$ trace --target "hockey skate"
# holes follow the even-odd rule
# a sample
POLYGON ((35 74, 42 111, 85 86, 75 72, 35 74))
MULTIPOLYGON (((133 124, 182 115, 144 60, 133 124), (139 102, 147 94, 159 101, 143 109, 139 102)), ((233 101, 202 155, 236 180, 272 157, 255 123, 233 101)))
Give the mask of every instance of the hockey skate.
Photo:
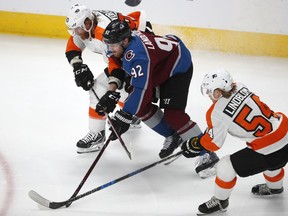
POLYGON ((199 156, 195 162, 195 166, 196 166, 195 170, 198 175, 203 179, 208 177, 213 176, 216 174, 216 166, 219 160, 218 156, 213 152, 208 152, 204 154, 200 156, 199 156))
POLYGON ((78 154, 93 152, 101 150, 102 146, 103 147, 105 139, 105 130, 103 130, 98 133, 94 133, 90 132, 83 138, 77 142, 77 148, 78 146, 77 153, 80 153, 78 154))
POLYGON ((160 152, 159 154, 160 158, 164 158, 172 154, 174 151, 183 141, 179 135, 178 133, 174 133, 174 134, 166 138, 164 142, 163 147, 160 152))
MULTIPOLYGON (((132 118, 132 123, 130 125, 129 129, 137 129, 143 127, 141 125, 141 121, 138 117, 134 116, 132 118)), ((111 127, 111 123, 108 121, 107 120, 108 127, 111 127)))
POLYGON ((255 195, 260 196, 264 196, 280 194, 283 192, 284 188, 282 187, 278 189, 270 189, 267 185, 267 184, 263 183, 265 184, 258 184, 253 187, 252 186, 251 192, 255 195))
POLYGON ((225 200, 220 200, 213 196, 211 199, 206 202, 202 204, 198 207, 198 211, 197 215, 203 215, 210 214, 216 212, 224 212, 226 211, 229 204, 229 198, 228 198, 225 200))
POLYGON ((130 129, 134 129, 141 128, 141 121, 138 117, 134 116, 132 118, 132 123, 130 125, 130 129))

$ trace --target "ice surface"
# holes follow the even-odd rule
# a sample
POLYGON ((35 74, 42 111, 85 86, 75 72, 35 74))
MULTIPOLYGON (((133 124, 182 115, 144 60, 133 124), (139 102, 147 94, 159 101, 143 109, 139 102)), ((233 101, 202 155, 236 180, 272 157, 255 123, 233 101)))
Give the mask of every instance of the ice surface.
MULTIPOLYGON (((51 201, 64 201, 70 197, 79 184, 98 153, 80 155, 76 154, 76 142, 88 132, 88 93, 76 87, 71 67, 64 56, 66 40, 26 37, 11 35, 0 35, 1 82, 0 91, 0 216, 7 216, 85 216, 94 215, 105 216, 186 216, 195 215, 199 204, 211 198, 214 185, 214 177, 203 180, 198 177, 194 170, 195 159, 180 158, 168 166, 161 164, 142 173, 76 201, 68 208, 53 210, 40 207, 28 197, 28 192, 32 189, 51 201)), ((205 72, 226 67, 233 75, 235 80, 244 82, 274 110, 288 114, 288 58, 245 56, 192 50, 194 65, 194 74, 187 109, 193 120, 197 121, 203 130, 205 126, 205 113, 210 104, 210 100, 201 95, 199 86, 205 72)), ((131 130, 122 136, 132 155, 133 160, 129 159, 118 141, 111 142, 80 192, 83 193, 133 171, 159 160, 158 155, 164 139, 142 124, 142 129, 131 130)), ((263 181, 262 173, 248 178, 239 178, 232 194, 228 211, 219 215, 239 216, 248 215, 268 216, 273 215, 283 216, 288 214, 288 196, 286 191, 278 197, 270 198, 258 198, 251 195, 251 187, 263 181)), ((84 51, 85 62, 95 74, 100 73, 105 66, 101 56, 84 51)), ((220 157, 245 147, 244 143, 229 136, 224 146, 217 152, 220 157)), ((287 176, 283 187, 287 188, 287 176)))

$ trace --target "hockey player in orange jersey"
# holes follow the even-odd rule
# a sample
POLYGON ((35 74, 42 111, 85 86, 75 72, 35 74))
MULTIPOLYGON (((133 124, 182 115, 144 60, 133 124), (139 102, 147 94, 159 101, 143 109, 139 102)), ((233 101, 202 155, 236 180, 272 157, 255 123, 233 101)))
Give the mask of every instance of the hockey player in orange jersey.
MULTIPOLYGON (((104 10, 91 10, 84 5, 76 4, 69 11, 66 20, 66 25, 71 36, 69 37, 66 48, 66 57, 73 69, 76 85, 83 88, 85 91, 89 91, 90 96, 89 115, 89 130, 88 134, 77 142, 78 153, 83 153, 97 151, 101 149, 105 140, 105 126, 106 120, 105 115, 99 115, 94 111, 98 100, 90 89, 93 88, 100 99, 103 95, 106 100, 113 98, 120 103, 124 101, 128 94, 124 90, 114 91, 109 91, 110 86, 116 85, 119 90, 122 86, 123 76, 124 72, 121 68, 121 63, 111 57, 109 62, 105 52, 105 47, 102 42, 102 34, 107 25, 114 19, 120 19, 127 22, 132 30, 136 30, 149 31, 153 34, 151 24, 146 19, 144 11, 136 11, 126 16, 119 12, 104 10), (98 68, 99 74, 95 80, 93 74, 84 62, 82 58, 82 51, 86 48, 95 53, 101 54, 108 65, 108 66, 103 73, 103 69, 98 68)), ((140 127, 140 120, 134 117, 133 127, 140 127)))
POLYGON ((206 75, 203 80, 201 87, 203 94, 207 94, 213 102, 206 114, 206 119, 208 126, 203 136, 193 138, 182 145, 183 153, 185 157, 194 157, 198 155, 200 150, 204 148, 211 151, 217 151, 224 143, 227 133, 242 140, 246 143, 247 147, 232 154, 224 156, 219 162, 217 166, 217 175, 215 181, 215 185, 214 196, 209 200, 198 207, 199 215, 207 214, 219 211, 226 211, 229 204, 229 198, 237 180, 237 176, 246 177, 260 173, 263 173, 265 183, 255 185, 250 192, 257 196, 267 196, 283 193, 283 187, 284 167, 288 161, 288 119, 285 114, 273 111, 252 92, 244 84, 233 82, 231 75, 226 70, 219 70, 206 75))

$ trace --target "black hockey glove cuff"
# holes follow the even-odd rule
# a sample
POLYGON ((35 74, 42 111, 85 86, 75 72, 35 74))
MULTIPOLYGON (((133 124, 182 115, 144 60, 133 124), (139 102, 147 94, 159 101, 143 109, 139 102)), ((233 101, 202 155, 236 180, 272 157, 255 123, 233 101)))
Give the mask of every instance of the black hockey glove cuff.
POLYGON ((115 83, 116 84, 118 89, 122 89, 124 80, 125 78, 126 73, 123 69, 119 68, 113 70, 112 71, 108 78, 108 84, 113 83, 115 83))
MULTIPOLYGON (((130 125, 132 122, 132 115, 128 113, 124 112, 121 108, 121 110, 116 112, 113 118, 111 118, 111 123, 118 134, 119 136, 124 133, 129 129, 130 125)), ((111 140, 115 140, 118 138, 111 126, 111 127, 108 129, 112 131, 112 132, 109 138, 111 140)))
POLYGON ((73 71, 74 73, 75 78, 75 82, 78 87, 81 87, 86 91, 90 90, 93 85, 94 80, 94 76, 87 65, 85 64, 77 63, 73 65, 74 69, 73 71))
POLYGON ((195 157, 200 155, 201 150, 205 149, 201 146, 200 141, 201 136, 199 137, 193 137, 190 139, 186 141, 182 144, 181 149, 183 150, 183 154, 186 158, 190 158, 195 157))
POLYGON ((104 116, 106 112, 107 113, 113 112, 120 98, 120 94, 119 92, 111 91, 107 91, 100 99, 97 105, 95 110, 99 115, 104 116))

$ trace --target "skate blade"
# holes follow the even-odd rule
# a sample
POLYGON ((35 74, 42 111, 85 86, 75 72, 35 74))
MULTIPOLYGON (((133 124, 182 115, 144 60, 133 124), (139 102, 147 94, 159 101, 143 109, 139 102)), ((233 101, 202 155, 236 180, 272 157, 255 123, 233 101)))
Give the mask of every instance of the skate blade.
POLYGON ((89 148, 91 149, 79 148, 77 149, 77 153, 80 154, 92 153, 95 152, 100 151, 102 147, 98 147, 96 148, 91 148, 93 149, 89 148))
POLYGON ((130 125, 129 129, 140 129, 142 127, 140 123, 139 125, 130 125))
POLYGON ((211 167, 209 168, 208 168, 199 172, 198 174, 200 177, 200 178, 204 179, 209 177, 217 175, 216 174, 216 167, 211 167))
MULTIPOLYGON (((219 210, 211 213, 207 213, 197 212, 196 214, 197 216, 208 215, 218 216, 219 214, 219 216, 222 215, 223 215, 223 213, 224 213, 227 211, 227 207, 226 209, 219 210)), ((224 214, 225 215, 227 214, 224 214)))

